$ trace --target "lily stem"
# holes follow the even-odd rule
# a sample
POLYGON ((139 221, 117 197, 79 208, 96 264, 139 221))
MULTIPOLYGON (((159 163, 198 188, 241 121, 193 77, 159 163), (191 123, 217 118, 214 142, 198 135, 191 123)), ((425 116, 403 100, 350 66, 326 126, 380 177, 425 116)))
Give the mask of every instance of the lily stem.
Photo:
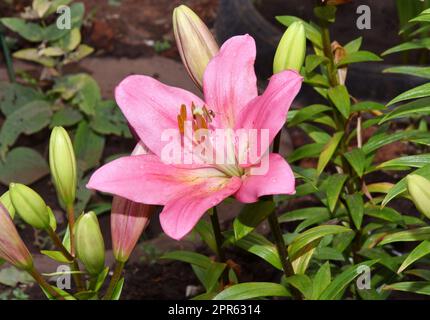
MULTIPOLYGON (((223 244, 224 238, 221 232, 221 231, 218 214, 217 212, 217 208, 216 206, 212 208, 214 209, 210 215, 212 226, 216 243, 217 250, 217 254, 219 262, 224 263, 226 262, 225 251, 224 253, 223 244)), ((224 284, 228 284, 229 281, 227 272, 223 271, 223 280, 224 284)))
MULTIPOLYGON (((77 262, 75 257, 70 254, 68 250, 67 250, 58 236, 52 229, 53 228, 49 228, 47 231, 50 237, 54 243, 57 247, 68 260, 71 261, 73 271, 80 271, 79 266, 77 262)), ((79 292, 80 291, 86 290, 83 284, 83 281, 80 274, 73 274, 72 276, 79 292)))
POLYGON ((70 245, 70 252, 73 257, 75 256, 74 229, 75 221, 74 208, 72 203, 71 205, 67 205, 67 216, 69 225, 70 245))
POLYGON ((123 269, 125 265, 125 262, 117 261, 116 262, 113 274, 108 288, 104 297, 103 296, 103 300, 111 300, 116 286, 121 277, 123 269))
POLYGON ((52 296, 59 300, 64 300, 64 297, 61 296, 42 276, 35 268, 33 268, 27 272, 29 272, 29 273, 35 280, 39 285, 42 288, 48 293, 52 296))
MULTIPOLYGON (((276 209, 268 216, 268 220, 271 230, 271 232, 275 240, 276 245, 285 277, 288 277, 294 275, 294 269, 288 256, 288 253, 285 241, 284 240, 278 219, 276 209)), ((280 149, 282 133, 282 128, 275 137, 273 144, 272 151, 274 153, 279 153, 280 149)), ((292 294, 295 299, 301 300, 301 296, 299 292, 292 287, 292 294)))

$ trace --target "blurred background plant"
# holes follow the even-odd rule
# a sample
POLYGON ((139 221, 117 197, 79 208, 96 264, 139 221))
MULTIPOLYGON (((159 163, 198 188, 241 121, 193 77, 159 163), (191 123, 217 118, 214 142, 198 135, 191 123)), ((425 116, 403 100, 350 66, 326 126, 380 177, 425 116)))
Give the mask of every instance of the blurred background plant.
MULTIPOLYGON (((90 198, 90 193, 83 187, 87 179, 85 173, 99 164, 101 160, 107 135, 131 137, 126 122, 113 100, 103 100, 98 83, 88 73, 66 73, 63 66, 78 62, 93 52, 93 48, 82 43, 81 28, 86 15, 83 3, 67 0, 35 0, 17 17, 0 18, 0 24, 24 40, 27 47, 13 52, 13 58, 36 63, 43 67, 38 77, 18 71, 15 78, 12 63, 8 64, 9 68, 10 82, 0 82, 0 109, 6 119, 0 130, 0 182, 6 185, 13 181, 30 184, 48 174, 47 163, 39 151, 44 151, 15 145, 20 135, 36 135, 47 127, 64 126, 73 134, 75 150, 78 160, 78 171, 80 190, 78 194, 80 211, 84 208, 90 198)), ((3 52, 8 62, 8 44, 3 40, 3 52)))

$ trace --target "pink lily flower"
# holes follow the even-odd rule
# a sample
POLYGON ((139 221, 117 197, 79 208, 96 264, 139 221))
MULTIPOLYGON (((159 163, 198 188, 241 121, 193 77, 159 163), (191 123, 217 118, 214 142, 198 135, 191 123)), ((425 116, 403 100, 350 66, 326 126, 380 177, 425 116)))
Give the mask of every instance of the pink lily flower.
MULTIPOLYGON (((295 190, 295 180, 292 170, 282 156, 272 153, 268 155, 268 172, 259 175, 252 174, 252 169, 259 163, 249 163, 245 165, 237 163, 225 165, 191 164, 174 165, 163 162, 161 154, 167 142, 161 139, 163 132, 179 127, 182 131, 184 118, 189 118, 186 113, 194 115, 194 106, 203 106, 205 117, 198 116, 199 126, 212 131, 218 129, 247 129, 268 130, 269 144, 284 125, 289 107, 300 89, 302 81, 301 75, 293 71, 283 71, 271 77, 268 87, 262 95, 258 97, 256 76, 254 70, 256 48, 254 39, 248 35, 234 37, 225 42, 218 53, 209 63, 205 71, 203 81, 204 101, 190 92, 165 85, 150 77, 137 75, 128 77, 119 84, 115 93, 117 103, 132 127, 143 143, 149 150, 148 154, 120 158, 98 169, 92 176, 86 187, 114 194, 135 202, 165 206, 160 215, 160 223, 166 234, 175 239, 180 239, 189 233, 206 211, 231 196, 245 203, 257 202, 260 196, 276 194, 293 194, 295 190)), ((236 140, 232 138, 231 143, 237 160, 239 151, 236 140)))

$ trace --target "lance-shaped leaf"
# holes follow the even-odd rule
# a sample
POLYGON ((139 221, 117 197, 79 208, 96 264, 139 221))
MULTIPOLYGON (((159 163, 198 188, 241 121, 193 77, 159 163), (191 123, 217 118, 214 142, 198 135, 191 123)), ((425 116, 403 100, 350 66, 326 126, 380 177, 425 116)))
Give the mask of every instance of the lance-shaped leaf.
POLYGON ((404 261, 400 267, 397 272, 400 273, 413 263, 427 255, 430 254, 430 242, 428 241, 424 241, 416 247, 408 256, 404 261))
POLYGON ((269 297, 274 296, 283 297, 287 297, 291 296, 289 292, 285 287, 281 285, 276 283, 264 282, 249 282, 235 285, 229 287, 214 297, 214 300, 238 300, 253 299, 261 297, 269 297))
POLYGON ((320 155, 317 167, 317 174, 320 175, 323 171, 331 159, 335 152, 344 134, 344 132, 337 132, 324 147, 324 148, 320 155))
POLYGON ((351 107, 351 102, 349 94, 346 87, 343 85, 339 85, 337 86, 328 90, 328 95, 330 99, 334 105, 346 120, 349 116, 351 107))

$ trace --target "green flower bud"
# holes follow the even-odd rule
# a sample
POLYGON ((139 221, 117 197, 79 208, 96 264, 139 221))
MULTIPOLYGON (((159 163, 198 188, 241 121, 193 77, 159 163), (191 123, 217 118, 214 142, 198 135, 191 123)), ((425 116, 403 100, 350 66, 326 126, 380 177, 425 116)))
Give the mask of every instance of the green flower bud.
POLYGON ((59 199, 63 202, 66 207, 72 205, 75 199, 75 197, 77 182, 76 161, 73 146, 67 131, 61 127, 55 127, 52 131, 50 139, 49 152, 49 162, 54 184, 56 188, 59 199))
POLYGON ((304 63, 306 52, 306 39, 305 28, 302 22, 297 21, 291 24, 286 31, 282 37, 277 48, 274 60, 273 66, 273 70, 274 74, 287 70, 294 70, 299 72, 304 63))
POLYGON ((414 203, 418 210, 422 213, 428 218, 430 219, 430 181, 423 177, 415 174, 407 175, 407 185, 408 191, 414 203))
POLYGON ((103 271, 105 263, 105 251, 104 242, 99 225, 98 220, 94 212, 90 212, 80 216, 75 225, 75 244, 77 256, 82 262, 90 275, 96 275, 103 271))
POLYGON ((16 183, 10 183, 9 190, 12 203, 15 208, 17 212, 24 221, 35 228, 40 229, 48 229, 50 226, 50 217, 48 209, 46 204, 42 198, 35 191, 28 187, 22 184, 16 183))
POLYGON ((182 5, 174 9, 173 16, 173 25, 175 38, 180 55, 189 75, 198 87, 202 89, 203 75, 208 63, 219 51, 218 45, 210 31, 201 19, 191 9, 184 5, 182 5))
POLYGON ((2 204, 6 209, 10 215, 13 220, 15 213, 15 209, 13 206, 10 196, 10 192, 8 191, 1 196, 0 197, 0 204, 2 204))

